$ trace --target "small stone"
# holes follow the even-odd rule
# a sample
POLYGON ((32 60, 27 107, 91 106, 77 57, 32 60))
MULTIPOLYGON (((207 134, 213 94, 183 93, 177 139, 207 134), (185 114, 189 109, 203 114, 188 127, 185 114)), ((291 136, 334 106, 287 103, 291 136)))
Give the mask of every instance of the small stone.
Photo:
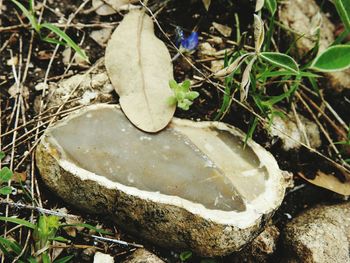
POLYGON ((103 29, 93 31, 91 32, 90 37, 97 42, 100 46, 105 47, 106 43, 110 37, 112 33, 112 28, 101 28, 103 29))
POLYGON ((273 124, 270 131, 272 136, 276 136, 281 139, 283 149, 287 151, 294 149, 299 149, 301 146, 300 142, 307 144, 306 139, 312 148, 318 148, 321 144, 320 133, 317 125, 301 115, 298 116, 300 123, 296 120, 295 114, 288 114, 286 118, 282 118, 276 115, 273 120, 273 124))
POLYGON ((287 252, 287 259, 282 262, 311 263, 346 263, 350 262, 350 253, 349 249, 350 241, 350 202, 333 205, 321 205, 306 211, 289 222, 285 228, 282 235, 282 241, 285 252, 287 252))
POLYGON ((152 253, 145 249, 137 249, 136 251, 132 253, 133 254, 129 256, 121 263, 163 263, 165 262, 152 253))
POLYGON ((110 255, 99 252, 97 252, 94 257, 94 259, 93 263, 114 263, 114 258, 111 256, 110 255))
POLYGON ((243 262, 252 263, 262 263, 269 262, 269 259, 272 257, 276 250, 277 244, 280 234, 279 229, 273 225, 269 225, 263 232, 252 241, 253 242, 241 251, 231 256, 230 261, 232 263, 239 263, 243 262))

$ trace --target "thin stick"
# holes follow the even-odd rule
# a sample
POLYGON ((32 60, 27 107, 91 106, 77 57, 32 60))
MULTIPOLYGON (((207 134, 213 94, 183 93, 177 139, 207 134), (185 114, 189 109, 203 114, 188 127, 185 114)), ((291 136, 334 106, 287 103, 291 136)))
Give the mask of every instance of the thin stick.
POLYGON ((119 240, 108 238, 103 237, 94 235, 90 235, 94 238, 98 240, 110 242, 125 246, 129 246, 139 248, 143 248, 143 245, 132 243, 130 243, 125 241, 119 240))

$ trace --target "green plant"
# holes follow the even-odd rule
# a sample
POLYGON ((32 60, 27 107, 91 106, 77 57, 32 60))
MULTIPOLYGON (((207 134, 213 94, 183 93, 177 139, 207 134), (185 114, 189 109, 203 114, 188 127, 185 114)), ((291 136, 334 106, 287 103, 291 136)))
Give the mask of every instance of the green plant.
POLYGON ((34 8, 34 0, 29 0, 29 11, 26 7, 16 0, 11 0, 23 13, 29 21, 32 27, 43 41, 50 43, 62 45, 67 45, 75 50, 80 57, 87 61, 89 61, 87 56, 84 51, 63 31, 56 26, 50 23, 39 23, 39 22, 35 15, 34 8), (47 29, 58 37, 58 39, 47 36, 43 36, 43 29, 47 29))
POLYGON ((182 252, 181 252, 179 256, 181 261, 181 262, 185 262, 186 261, 190 258, 192 257, 192 252, 190 251, 184 251, 182 252))
POLYGON ((174 80, 170 80, 169 83, 170 88, 174 91, 174 95, 168 98, 168 104, 173 105, 177 104, 177 108, 178 107, 184 110, 189 110, 189 107, 193 104, 193 100, 197 98, 200 94, 198 92, 192 91, 190 90, 191 82, 188 80, 186 80, 180 84, 179 84, 174 80))
MULTIPOLYGON (((11 194, 12 190, 13 189, 9 186, 1 186, 2 185, 5 183, 7 183, 13 177, 13 173, 8 167, 4 167, 0 170, 0 195, 6 195, 11 194)), ((0 152, 0 162, 5 156, 6 155, 2 152, 0 152)))
MULTIPOLYGON (((37 262, 50 263, 51 261, 50 256, 52 242, 57 241, 67 243, 71 242, 69 240, 61 236, 57 235, 60 231, 66 227, 83 227, 95 232, 102 234, 107 234, 111 235, 111 233, 95 227, 89 224, 84 223, 70 224, 65 224, 61 223, 61 219, 59 217, 51 215, 40 215, 36 224, 34 224, 26 220, 14 217, 6 217, 0 216, 0 221, 8 222, 23 226, 32 231, 32 239, 34 248, 34 252, 32 255, 28 249, 23 251, 25 248, 20 244, 10 238, 6 238, 0 237, 0 249, 3 253, 3 254, 9 258, 14 258, 20 256, 19 262, 28 262, 33 263, 37 262)), ((64 263, 70 261, 74 256, 67 256, 53 261, 56 263, 64 263)))

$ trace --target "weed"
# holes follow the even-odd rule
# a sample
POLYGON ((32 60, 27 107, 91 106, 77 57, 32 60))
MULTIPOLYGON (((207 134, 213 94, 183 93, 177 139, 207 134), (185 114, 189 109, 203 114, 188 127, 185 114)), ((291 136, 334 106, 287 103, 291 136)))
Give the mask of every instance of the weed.
POLYGON ((197 98, 200 94, 198 92, 192 91, 190 89, 191 82, 188 80, 186 80, 180 84, 179 84, 174 80, 170 80, 169 83, 170 88, 174 91, 174 95, 168 98, 168 102, 171 106, 177 104, 177 108, 178 107, 184 110, 188 110, 191 105, 193 104, 193 100, 197 98))
MULTIPOLYGON (((0 195, 8 195, 12 193, 12 187, 8 186, 1 186, 5 183, 12 179, 13 175, 13 172, 7 167, 3 167, 0 171, 0 195)), ((2 152, 0 152, 0 162, 5 156, 6 155, 2 152)))
POLYGON ((32 27, 43 41, 45 41, 49 43, 62 45, 66 45, 70 47, 75 50, 80 57, 87 61, 89 61, 87 56, 84 51, 63 31, 56 26, 50 23, 39 23, 39 22, 35 15, 34 8, 34 0, 29 0, 29 11, 26 7, 16 0, 11 0, 23 13, 29 21, 32 27), (47 36, 43 36, 43 29, 47 29, 58 37, 58 39, 47 36))

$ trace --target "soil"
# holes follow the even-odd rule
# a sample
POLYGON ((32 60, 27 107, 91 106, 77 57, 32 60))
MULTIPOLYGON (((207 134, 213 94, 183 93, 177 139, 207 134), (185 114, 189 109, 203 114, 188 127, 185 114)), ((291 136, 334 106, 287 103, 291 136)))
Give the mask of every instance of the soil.
MULTIPOLYGON (((106 219, 87 215, 59 199, 42 184, 32 160, 32 149, 46 125, 40 127, 40 132, 36 135, 37 120, 31 123, 29 121, 39 114, 34 110, 35 99, 42 95, 42 91, 34 89, 37 84, 43 82, 49 67, 48 81, 58 81, 64 77, 84 71, 90 66, 85 64, 73 63, 68 72, 66 65, 62 62, 64 47, 60 46, 57 52, 53 53, 54 45, 45 42, 36 34, 29 28, 27 19, 22 15, 11 1, 0 1, 3 6, 0 15, 0 81, 1 115, 1 148, 8 156, 3 161, 3 165, 9 166, 17 173, 24 172, 27 176, 21 185, 31 190, 33 184, 38 187, 33 193, 36 200, 41 200, 43 206, 48 209, 66 207, 69 213, 81 216, 84 221, 93 225, 99 224, 105 229, 114 233, 114 238, 143 245, 168 262, 179 262, 179 252, 159 248, 137 238, 127 235, 106 219), (25 90, 20 97, 13 89, 18 76, 25 90), (28 70, 25 75, 28 53, 31 53, 28 70), (15 60, 16 76, 11 65, 11 61, 15 60), (49 68, 50 60, 54 53, 56 57, 49 68), (22 112, 15 113, 21 103, 22 112), (12 148, 11 144, 15 135, 17 139, 12 148), (14 134, 13 129, 22 125, 14 134), (28 153, 27 159, 22 158, 28 153)), ((235 13, 239 18, 241 31, 252 35, 252 24, 255 1, 227 1, 221 0, 213 1, 208 12, 200 1, 177 0, 179 1, 150 1, 149 6, 157 15, 158 22, 171 40, 175 42, 175 29, 180 26, 186 35, 193 31, 201 32, 199 42, 205 42, 209 35, 220 36, 223 42, 213 46, 218 50, 235 47, 230 40, 237 40, 236 32, 235 13), (232 34, 229 38, 222 37, 212 26, 212 21, 233 27, 232 34)), ((323 202, 331 203, 341 201, 342 197, 327 190, 313 186, 297 176, 298 171, 311 179, 319 168, 327 172, 336 172, 335 168, 326 161, 305 148, 287 152, 282 149, 280 139, 271 138, 265 128, 259 124, 252 138, 270 151, 276 158, 281 168, 294 174, 294 188, 289 191, 281 207, 271 221, 281 229, 285 224, 299 213, 307 208, 323 202)), ((71 27, 67 28, 67 34, 84 48, 92 65, 104 55, 104 48, 89 37, 92 31, 105 27, 109 27, 112 23, 121 21, 122 14, 100 16, 93 12, 79 12, 73 19, 71 27), (79 27, 78 23, 86 26, 79 27)), ((73 237, 67 235, 63 230, 61 234, 72 241, 61 255, 75 255, 73 262, 92 262, 92 254, 85 248, 78 248, 73 245, 81 244, 96 247, 101 251, 113 255, 118 263, 135 249, 131 246, 122 246, 93 240, 89 235, 89 231, 85 229, 73 237)), ((201 94, 188 111, 176 110, 176 117, 198 120, 213 120, 221 106, 222 93, 207 82, 203 82, 197 91, 201 94)), ((48 1, 36 2, 38 16, 43 2, 46 2, 42 19, 47 22, 63 21, 76 11, 83 1, 74 0, 48 1)), ((320 80, 323 95, 345 122, 350 123, 349 107, 350 89, 337 93, 323 87, 320 80)), ((247 132, 253 119, 251 113, 234 102, 230 110, 222 120, 247 132)), ((176 80, 193 79, 201 75, 181 57, 174 61, 174 75, 176 80)), ((205 75, 210 75, 210 62, 201 62, 197 51, 188 57, 205 75)), ((31 203, 18 182, 13 184, 20 189, 12 198, 12 202, 31 203)), ((283 38, 283 32, 278 28, 275 32, 277 45, 283 51, 289 47, 283 38)), ((18 215, 22 218, 28 218, 31 211, 10 206, 10 215, 18 215)), ((176 56, 176 51, 158 27, 155 34, 167 44, 172 56, 176 56)), ((330 153, 326 139, 322 136, 323 144, 319 151, 337 161, 336 155, 330 153)), ((338 136, 328 125, 324 123, 334 141, 338 141, 338 136)), ((278 94, 282 91, 278 88, 266 91, 270 95, 278 94)), ((310 118, 308 111, 300 106, 297 111, 310 118)), ((327 4, 323 7, 334 15, 335 10, 331 5, 327 4)), ((291 105, 282 102, 279 107, 289 110, 291 105)), ((252 46, 254 41, 249 36, 244 44, 252 46)), ((280 256, 277 252, 270 262, 278 262, 280 256)), ((194 256, 186 262, 199 262, 199 258, 194 256)), ((91 1, 87 1, 84 11, 91 9, 91 1)), ((5 214, 5 205, 0 204, 0 213, 5 214)), ((215 262, 229 262, 224 258, 218 258, 215 262)), ((312 96, 316 102, 321 103, 317 96, 312 96)), ((24 233, 16 233, 17 237, 24 237, 24 233)), ((333 22, 340 24, 335 18, 333 22)), ((247 104, 253 104, 251 99, 247 104)), ((2 223, 0 223, 2 235, 2 223)))

